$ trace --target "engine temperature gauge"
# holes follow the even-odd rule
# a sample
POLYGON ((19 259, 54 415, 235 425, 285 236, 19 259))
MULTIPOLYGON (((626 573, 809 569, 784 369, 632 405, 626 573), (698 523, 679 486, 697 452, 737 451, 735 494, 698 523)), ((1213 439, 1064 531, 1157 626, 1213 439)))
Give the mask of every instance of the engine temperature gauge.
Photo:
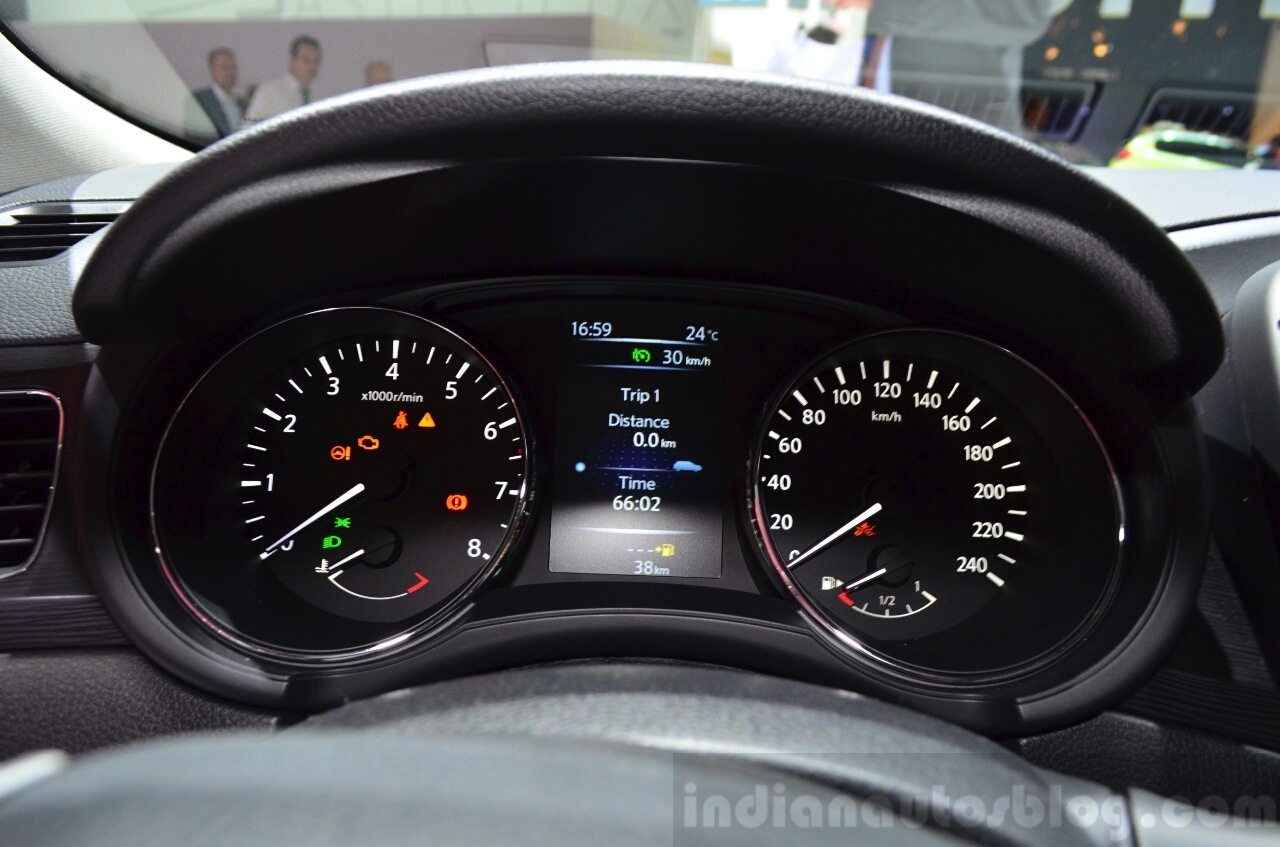
POLYGON ((1116 479, 1093 431, 1074 404, 1043 375, 1007 352, 965 336, 929 331, 897 331, 869 337, 827 355, 781 391, 759 434, 752 491, 753 516, 763 548, 781 580, 824 630, 858 652, 892 664, 945 673, 997 673, 1042 658, 1086 628, 1114 579, 1123 532, 1116 479))

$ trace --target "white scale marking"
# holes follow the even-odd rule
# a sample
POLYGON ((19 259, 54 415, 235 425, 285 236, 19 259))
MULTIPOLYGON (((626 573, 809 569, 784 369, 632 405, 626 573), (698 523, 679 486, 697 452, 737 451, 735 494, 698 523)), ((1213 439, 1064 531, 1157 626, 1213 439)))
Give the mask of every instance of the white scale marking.
POLYGON ((909 382, 911 379, 913 373, 914 363, 909 363, 908 368, 906 379, 905 381, 909 382))
POLYGON ((258 450, 258 451, 267 452, 266 448, 251 444, 246 445, 251 449, 258 450))
POLYGON ((988 579, 994 583, 998 587, 1003 587, 1005 581, 993 572, 988 571, 986 575, 988 579))
POLYGON ((469 363, 464 362, 462 366, 458 371, 454 377, 460 379, 465 373, 469 368, 469 363))
POLYGON ((768 436, 776 440, 780 438, 779 434, 775 431, 769 431, 768 436))
POLYGON ((808 402, 799 390, 794 391, 792 396, 799 402, 801 406, 807 406, 808 402))
POLYGON ((1002 469, 1011 469, 1020 466, 1020 461, 1016 461, 1002 466, 1002 469))
POLYGON ((1005 561, 1010 564, 1016 564, 1016 560, 1005 554, 1001 553, 997 555, 1001 560, 1005 561))
POLYGON ((980 398, 975 397, 971 402, 965 409, 965 414, 968 414, 972 412, 972 410, 978 406, 980 402, 980 398))
POLYGON ((259 521, 263 520, 266 516, 259 516, 245 521, 246 524, 250 524, 259 521))
POLYGON ((481 400, 487 400, 489 396, 490 396, 497 390, 496 386, 489 390, 486 394, 482 396, 481 400))
POLYGON ((846 379, 842 367, 837 366, 834 371, 837 377, 838 381, 840 385, 846 385, 846 379))
POLYGON ((932 371, 926 387, 928 389, 932 389, 935 383, 939 373, 935 370, 932 371))
POLYGON ((360 343, 356 343, 356 348, 358 356, 359 361, 363 363, 363 357, 362 346, 360 343))
POLYGON ((516 419, 514 417, 504 422, 499 425, 499 429, 506 428, 516 423, 516 419))
POLYGON ((958 389, 960 384, 957 382, 953 387, 947 396, 948 401, 955 394, 958 389))
POLYGON ((410 350, 411 355, 416 352, 417 346, 417 342, 414 342, 411 347, 411 352, 410 350))
POLYGON ((1009 492, 1018 493, 1026 491, 1027 487, 1026 485, 1014 485, 1010 486, 1007 486, 1006 490, 1009 492))
POLYGON ((242 482, 242 487, 257 487, 261 486, 261 481, 252 481, 246 480, 242 482))
POLYGON ((920 592, 923 597, 927 598, 930 603, 936 602, 936 598, 928 592, 923 590, 920 592))
POLYGON ((432 359, 437 348, 434 345, 430 350, 427 357, 426 362, 427 364, 431 364, 432 359))
POLYGON ((985 429, 997 420, 998 418, 993 416, 993 417, 981 426, 980 429, 985 429))
POLYGON ((260 535, 250 540, 253 542, 259 541, 260 540, 265 536, 261 535, 260 535))
POLYGON ((821 393, 825 393, 825 388, 819 377, 815 376, 812 380, 820 392, 821 393))
POLYGON ((993 450, 998 449, 1011 443, 1012 439, 1010 437, 1006 437, 992 445, 993 450))
POLYGON ((303 391, 294 380, 290 379, 289 382, 292 387, 294 387, 297 392, 301 394, 303 391))
POLYGON ((482 558, 487 561, 490 559, 490 554, 482 554, 482 558))
POLYGON ((783 410, 779 409, 778 414, 786 420, 791 422, 792 417, 783 410))
POLYGON ((398 359, 400 342, 399 339, 394 339, 392 343, 392 359, 398 359))
POLYGON ((242 501, 242 505, 248 505, 252 504, 257 501, 251 500, 244 500, 246 501, 242 501))
POLYGON ((375 340, 375 352, 380 352, 380 340, 375 340))
POLYGON ((346 361, 345 360, 345 356, 342 350, 340 349, 339 348, 338 353, 340 360, 346 361))
POLYGON ((890 380, 890 364, 889 360, 883 360, 883 380, 890 380))
POLYGON ((860 370, 862 378, 865 381, 867 378, 866 366, 865 361, 860 362, 860 370))
POLYGON ((473 382, 473 384, 479 383, 483 378, 484 374, 479 374, 473 382))
POLYGON ((322 356, 319 358, 319 362, 327 375, 332 373, 331 365, 330 367, 326 357, 322 356))
POLYGON ((282 419, 280 415, 268 408, 264 408, 263 413, 272 419, 278 421, 282 419))
POLYGON ((445 363, 446 364, 450 363, 454 355, 454 354, 450 353, 446 358, 445 363))
POLYGON ((256 465, 252 463, 243 463, 244 468, 245 467, 256 467, 256 465))
POLYGON ((275 396, 278 399, 282 402, 287 402, 287 401, 285 397, 277 393, 275 396))
POLYGON ((313 375, 308 368, 304 367, 304 371, 309 379, 313 377, 313 375))
POLYGON ((1024 510, 1011 509, 1007 511, 1008 514, 1018 516, 1024 516, 1028 513, 1024 510))
POLYGON ((1005 531, 1004 536, 1005 537, 1015 541, 1020 542, 1024 540, 1024 536, 1022 534, 1010 531, 1005 531))
POLYGON ((265 429, 259 426, 255 426, 252 428, 259 432, 265 433, 266 431, 265 429))
POLYGON ((505 408, 510 404, 506 402, 505 402, 496 408, 501 409, 505 408))

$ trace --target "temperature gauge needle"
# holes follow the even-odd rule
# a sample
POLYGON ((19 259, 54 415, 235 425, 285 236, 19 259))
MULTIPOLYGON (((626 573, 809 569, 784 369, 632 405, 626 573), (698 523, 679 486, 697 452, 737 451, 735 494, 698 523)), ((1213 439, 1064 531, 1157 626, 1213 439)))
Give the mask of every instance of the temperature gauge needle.
POLYGON ((794 568, 821 552, 841 538, 844 534, 852 530, 862 523, 882 510, 882 504, 876 503, 850 520, 813 546, 789 562, 787 568, 794 568))
POLYGON ((264 552, 260 554, 260 559, 264 560, 274 553, 278 547, 286 542, 295 535, 329 512, 337 508, 365 491, 366 487, 363 483, 359 483, 322 508, 268 547, 264 552))

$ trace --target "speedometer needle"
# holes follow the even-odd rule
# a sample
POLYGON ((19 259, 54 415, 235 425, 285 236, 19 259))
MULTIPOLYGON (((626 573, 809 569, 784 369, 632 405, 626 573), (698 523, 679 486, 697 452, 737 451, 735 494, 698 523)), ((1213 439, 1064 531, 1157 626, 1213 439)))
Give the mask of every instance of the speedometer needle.
POLYGON ((329 512, 337 508, 365 491, 366 487, 363 483, 359 483, 322 508, 268 547, 264 552, 260 554, 260 559, 264 560, 274 553, 278 547, 286 542, 295 535, 329 512))
POLYGON ((882 510, 882 504, 876 503, 850 520, 813 546, 789 562, 787 568, 793 568, 821 552, 838 540, 846 533, 853 529, 866 520, 882 510))

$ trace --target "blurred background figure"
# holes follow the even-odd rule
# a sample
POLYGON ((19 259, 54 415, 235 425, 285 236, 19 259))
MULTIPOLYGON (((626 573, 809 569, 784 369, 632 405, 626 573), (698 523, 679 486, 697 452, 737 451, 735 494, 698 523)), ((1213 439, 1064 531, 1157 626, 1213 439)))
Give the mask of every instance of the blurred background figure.
POLYGON ((1054 18, 1055 0, 823 0, 819 24, 781 40, 764 70, 868 87, 919 99, 929 99, 923 92, 941 90, 954 92, 951 109, 1018 133, 1022 126, 1019 96, 1023 67, 1023 48, 1044 35, 1054 18))
POLYGON ((365 68, 364 81, 364 87, 369 87, 394 81, 394 75, 391 67, 387 62, 380 60, 376 60, 369 63, 365 68))
POLYGON ((238 67, 235 53, 227 47, 217 47, 209 52, 207 61, 210 82, 209 86, 193 91, 184 108, 184 125, 188 133, 200 139, 223 138, 242 128, 245 106, 233 95, 238 79, 238 67))
POLYGON ((320 71, 321 53, 319 42, 309 35, 300 35, 290 43, 288 73, 283 77, 261 83, 256 89, 245 113, 245 123, 261 121, 311 102, 311 86, 320 71))

